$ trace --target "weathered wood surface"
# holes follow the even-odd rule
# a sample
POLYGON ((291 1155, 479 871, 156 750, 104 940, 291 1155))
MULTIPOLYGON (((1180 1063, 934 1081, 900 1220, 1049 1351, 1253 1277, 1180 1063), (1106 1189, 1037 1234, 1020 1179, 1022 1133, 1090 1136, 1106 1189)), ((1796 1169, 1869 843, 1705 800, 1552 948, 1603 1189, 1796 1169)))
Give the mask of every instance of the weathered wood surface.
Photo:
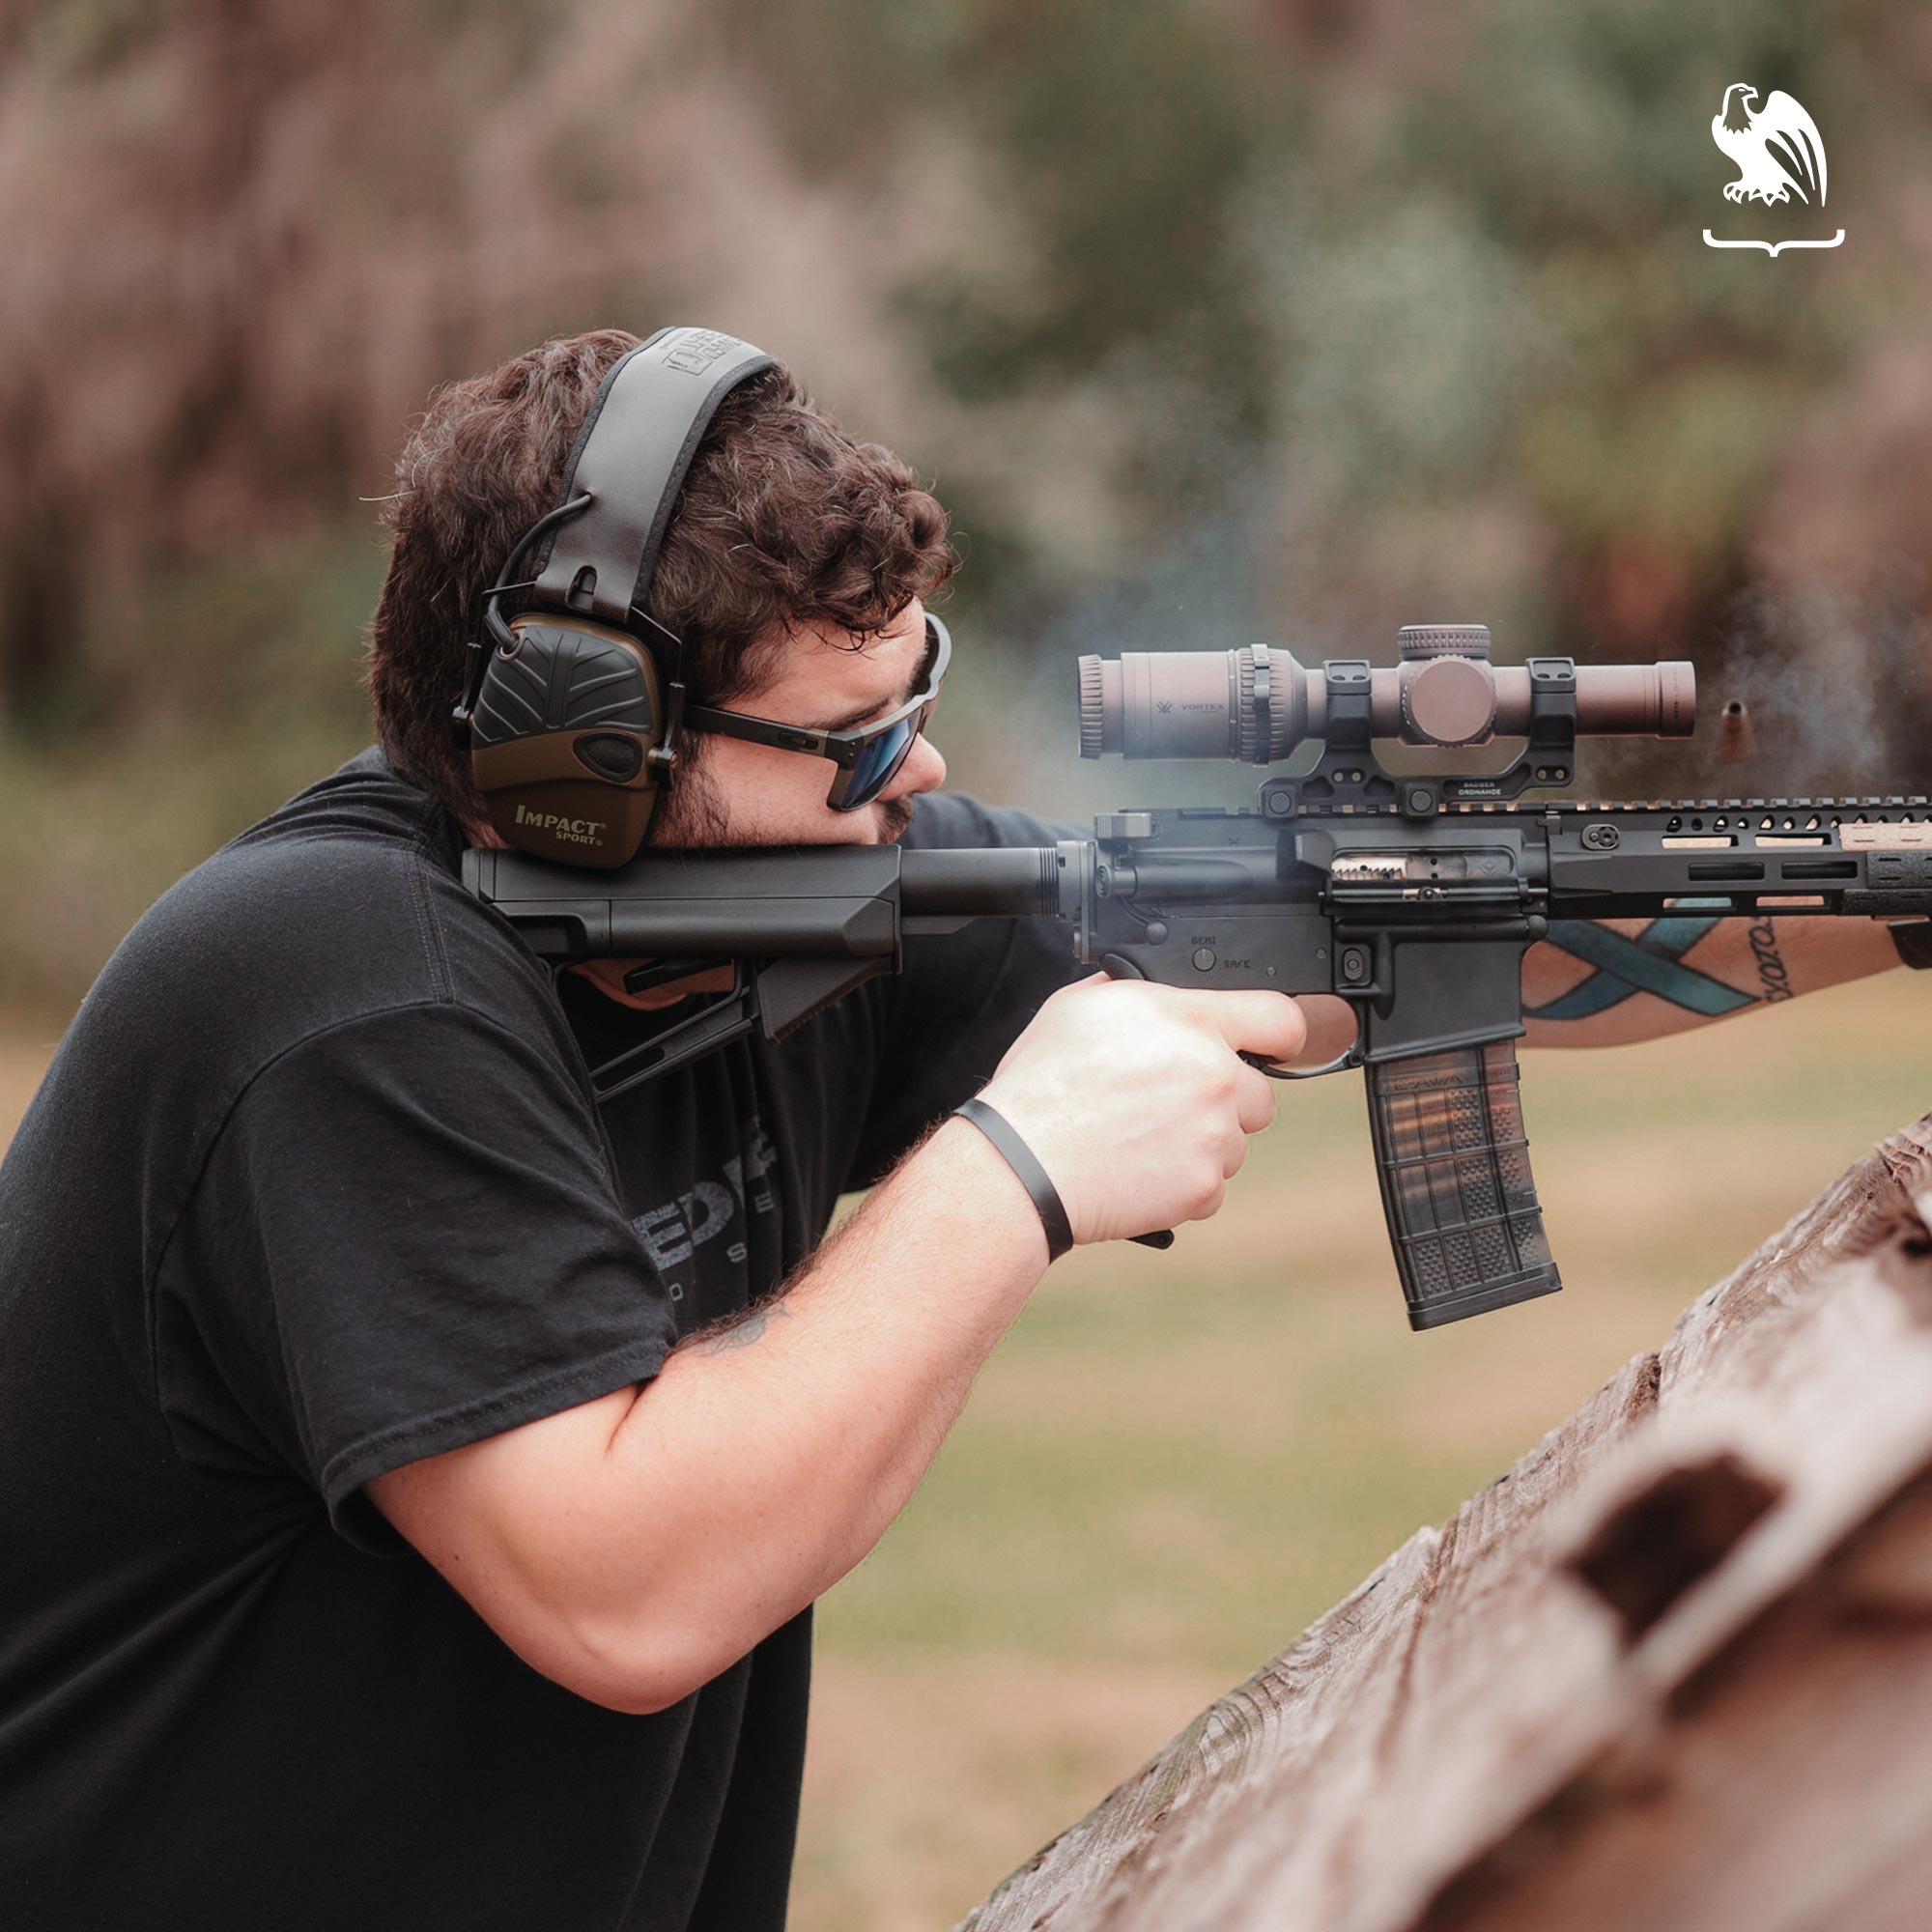
POLYGON ((1139 1773, 996 1890, 960 1932, 1493 1932, 1927 1926, 1932 1914, 1932 1115, 1888 1141, 1685 1313, 1661 1350, 1636 1357, 1562 1426, 1441 1527, 1423 1529, 1288 1650, 1208 1710, 1139 1773))

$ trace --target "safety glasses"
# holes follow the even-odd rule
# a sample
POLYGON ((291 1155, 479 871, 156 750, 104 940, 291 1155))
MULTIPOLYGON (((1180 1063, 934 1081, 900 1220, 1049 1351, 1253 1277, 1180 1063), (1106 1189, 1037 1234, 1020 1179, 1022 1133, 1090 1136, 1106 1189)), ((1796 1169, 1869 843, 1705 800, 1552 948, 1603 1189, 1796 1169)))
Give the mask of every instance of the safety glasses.
POLYGON ((838 766, 826 801, 831 810, 850 812, 874 801, 893 781, 926 725, 951 660, 951 635, 942 620, 929 612, 924 615, 927 648, 919 691, 885 718, 848 730, 815 731, 722 708, 687 705, 681 722, 689 728, 828 758, 838 766))

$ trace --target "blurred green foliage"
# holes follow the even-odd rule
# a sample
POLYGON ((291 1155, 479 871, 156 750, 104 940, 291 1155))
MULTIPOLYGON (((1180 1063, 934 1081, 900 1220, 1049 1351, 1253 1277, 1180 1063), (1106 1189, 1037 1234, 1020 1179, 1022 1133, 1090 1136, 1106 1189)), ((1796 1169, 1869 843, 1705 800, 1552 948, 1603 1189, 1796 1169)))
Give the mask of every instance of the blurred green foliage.
POLYGON ((1075 810, 1065 665, 1075 650, 1276 639, 1306 655, 1380 650, 1403 620, 1483 617, 1504 655, 1693 656, 1711 696, 1745 696, 1759 716, 1760 765, 1719 778, 1704 748, 1608 748, 1584 766, 1585 788, 1664 791, 1926 788, 1932 707, 1923 663, 1932 375, 1924 338, 1928 33, 1903 3, 1466 0, 1420 11, 1382 0, 827 2, 810 10, 668 0, 614 11, 575 0, 400 5, 41 2, 10 19, 0 208, 15 245, 1 327, 0 718, 10 861, 32 901, 69 902, 8 952, 0 997, 71 1004, 126 923, 181 867, 368 737, 351 668, 381 570, 374 512, 408 420, 433 387, 557 330, 710 319, 779 350, 850 428, 903 449, 952 509, 964 556, 952 616, 980 669, 946 718, 955 779, 1075 810), (1829 143, 1830 211, 1733 209, 1709 122, 1736 79, 1798 94, 1829 143), (1698 234, 1799 233, 1814 217, 1848 230, 1842 250, 1779 257, 1704 248, 1698 234))
POLYGON ((96 614, 86 639, 95 664, 122 663, 131 694, 105 690, 67 670, 36 725, 0 720, 0 873, 26 882, 26 914, 0 958, 0 1003, 43 1020, 69 1012, 115 945, 157 893, 235 835, 358 749, 369 737, 359 680, 359 632, 382 578, 384 558, 369 533, 334 531, 260 548, 239 561, 198 560, 156 571, 137 612, 96 614), (156 664, 171 668, 164 679, 146 674, 156 664))

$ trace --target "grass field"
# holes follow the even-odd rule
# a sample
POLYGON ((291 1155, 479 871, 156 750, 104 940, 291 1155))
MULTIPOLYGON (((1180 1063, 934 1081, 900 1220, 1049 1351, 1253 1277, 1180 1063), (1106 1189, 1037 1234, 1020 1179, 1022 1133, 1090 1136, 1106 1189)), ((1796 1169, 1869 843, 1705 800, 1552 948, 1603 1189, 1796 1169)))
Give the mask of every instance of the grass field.
MULTIPOLYGON (((1564 1294, 1422 1336, 1407 1332, 1380 1221, 1358 1078, 1292 1088, 1215 1222, 1187 1229, 1167 1256, 1126 1246, 1078 1252, 1058 1265, 993 1361, 923 1489, 874 1554, 822 1603, 816 1702, 793 1920, 798 1932, 909 1932, 946 1926, 1221 1691, 1281 1647, 1419 1523, 1446 1516, 1635 1351, 1659 1342, 1679 1310, 1877 1140, 1932 1105, 1932 983, 1900 971, 1667 1041, 1604 1052, 1525 1054, 1526 1115, 1548 1228, 1567 1284, 1564 1294)), ((44 1030, 15 1034, 0 1051, 0 1133, 23 1107, 53 1039, 44 1030)))

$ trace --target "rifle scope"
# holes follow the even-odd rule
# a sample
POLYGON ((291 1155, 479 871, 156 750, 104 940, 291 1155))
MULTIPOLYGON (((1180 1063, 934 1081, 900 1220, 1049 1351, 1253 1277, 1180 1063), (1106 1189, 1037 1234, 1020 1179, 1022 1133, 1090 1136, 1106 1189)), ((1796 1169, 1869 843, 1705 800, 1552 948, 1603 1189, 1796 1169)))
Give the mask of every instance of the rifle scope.
MULTIPOLYGON (((1284 648, 1263 646, 1221 652, 1124 652, 1116 660, 1082 655, 1078 663, 1082 756, 1118 753, 1129 758, 1223 758, 1263 765, 1287 758, 1306 740, 1327 738, 1330 688, 1355 698, 1366 688, 1372 737, 1417 747, 1461 748, 1526 734, 1533 710, 1532 668, 1492 666, 1488 627, 1480 625, 1404 626, 1399 635, 1400 666, 1373 667, 1364 660, 1332 660, 1305 668, 1284 648)), ((1689 737, 1694 725, 1695 681, 1691 663, 1670 660, 1650 665, 1574 666, 1576 730, 1579 734, 1689 737)), ((1572 669, 1571 660, 1535 660, 1572 669)))

